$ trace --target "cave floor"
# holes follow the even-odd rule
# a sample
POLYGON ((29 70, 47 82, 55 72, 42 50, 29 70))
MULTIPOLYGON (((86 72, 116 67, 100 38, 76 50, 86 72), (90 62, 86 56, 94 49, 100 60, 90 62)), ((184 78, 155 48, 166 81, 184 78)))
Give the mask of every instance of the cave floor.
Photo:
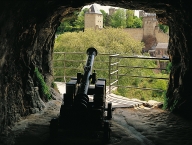
POLYGON ((7 137, 5 137, 2 145, 47 145, 51 144, 60 145, 98 145, 102 144, 113 145, 182 145, 192 145, 192 123, 186 120, 171 113, 158 108, 147 108, 142 106, 133 108, 116 108, 113 112, 113 117, 111 121, 112 124, 111 129, 111 137, 109 142, 104 143, 101 136, 102 133, 98 132, 86 132, 78 131, 74 132, 69 130, 67 131, 59 131, 59 134, 56 139, 52 143, 49 133, 49 125, 51 119, 58 116, 60 110, 61 100, 59 97, 55 100, 50 101, 46 103, 46 107, 44 110, 21 119, 20 121, 16 123, 11 132, 7 137))

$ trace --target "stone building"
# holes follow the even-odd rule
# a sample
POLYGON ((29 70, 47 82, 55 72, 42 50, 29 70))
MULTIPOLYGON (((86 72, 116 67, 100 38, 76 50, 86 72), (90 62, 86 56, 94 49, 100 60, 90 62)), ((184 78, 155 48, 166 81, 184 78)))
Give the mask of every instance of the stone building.
MULTIPOLYGON (((139 41, 143 41, 145 44, 145 48, 142 49, 144 53, 145 52, 149 52, 151 56, 156 56, 157 53, 156 53, 154 49, 157 47, 159 47, 156 49, 165 49, 163 44, 165 44, 167 45, 166 48, 167 50, 169 40, 169 34, 165 33, 161 30, 159 29, 158 22, 156 18, 156 14, 154 13, 146 13, 143 11, 139 11, 139 17, 142 17, 143 19, 143 27, 141 28, 126 28, 125 31, 129 33, 133 38, 139 41), (161 47, 162 45, 162 48, 158 48, 161 47)), ((163 53, 163 55, 168 55, 165 53, 163 53)))
MULTIPOLYGON (((129 33, 133 38, 139 41, 142 41, 144 37, 151 36, 155 38, 157 42, 155 45, 155 47, 157 43, 168 43, 169 39, 169 35, 166 33, 165 33, 159 29, 157 18, 155 13, 146 13, 145 11, 141 10, 139 12, 139 17, 142 17, 143 23, 143 24, 142 28, 125 28, 125 31, 129 33)), ((109 9, 109 15, 112 15, 116 10, 116 9, 112 7, 110 8, 109 9)))
POLYGON ((150 35, 155 36, 155 29, 157 25, 158 27, 158 22, 156 18, 156 14, 154 13, 145 13, 143 16, 143 36, 145 36, 150 35))
MULTIPOLYGON (((124 30, 130 34, 133 38, 139 41, 142 41, 144 33, 144 28, 125 28, 124 30)), ((155 35, 156 38, 158 43, 168 43, 169 39, 169 35, 163 32, 157 27, 156 27, 154 31, 155 35)))
POLYGON ((103 16, 101 12, 100 12, 96 6, 96 4, 92 4, 88 11, 88 12, 85 13, 84 23, 84 27, 85 29, 89 28, 102 29, 103 27, 103 16))
POLYGON ((155 56, 161 58, 168 58, 168 54, 167 51, 168 47, 168 43, 158 43, 156 47, 155 48, 155 56))
POLYGON ((144 13, 146 13, 142 10, 139 11, 139 17, 138 15, 139 18, 144 16, 144 13))
POLYGON ((168 50, 168 43, 158 43, 156 47, 150 50, 149 51, 150 56, 161 58, 168 58, 169 57, 167 52, 168 50))
POLYGON ((110 17, 114 12, 115 14, 115 12, 117 9, 113 7, 110 7, 109 9, 109 13, 110 17))
MULTIPOLYGON (((161 43, 166 43, 168 44, 169 39, 169 35, 165 33, 159 29, 158 22, 156 18, 156 13, 147 13, 144 11, 139 11, 139 17, 142 17, 143 19, 143 27, 141 28, 125 28, 124 30, 130 34, 133 38, 139 41, 143 41, 145 44, 145 48, 143 48, 144 52, 148 52, 150 49, 150 54, 154 54, 154 50, 153 50, 158 44, 159 42, 159 46, 162 46, 161 43)), ((103 27, 103 16, 99 9, 98 9, 96 4, 92 4, 89 9, 88 12, 85 13, 85 17, 84 21, 85 23, 84 28, 87 29, 87 28, 102 29, 103 27)), ((109 10, 109 15, 112 15, 118 9, 114 7, 110 7, 109 10)), ((151 56, 155 56, 155 53, 154 55, 151 56)))

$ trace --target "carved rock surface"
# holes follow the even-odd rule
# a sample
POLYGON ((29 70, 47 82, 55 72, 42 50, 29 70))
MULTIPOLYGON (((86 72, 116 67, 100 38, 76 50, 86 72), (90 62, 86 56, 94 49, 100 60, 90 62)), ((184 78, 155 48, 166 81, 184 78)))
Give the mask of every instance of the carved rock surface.
MULTIPOLYGON (((8 126, 12 126, 21 116, 25 116, 38 110, 43 109, 43 101, 47 101, 42 95, 38 95, 37 91, 34 89, 38 83, 34 78, 34 71, 36 67, 44 77, 46 82, 50 87, 53 80, 52 67, 52 55, 55 36, 55 32, 63 17, 69 16, 75 10, 80 9, 85 5, 90 4, 95 2, 91 0, 77 1, 66 0, 64 1, 4 1, 0 2, 0 133, 5 133, 8 126)), ((160 22, 169 25, 170 31, 169 50, 168 50, 173 67, 171 72, 167 94, 167 108, 180 113, 190 116, 189 114, 192 110, 192 51, 192 14, 192 6, 189 1, 185 0, 179 1, 180 0, 170 1, 160 0, 156 1, 148 0, 119 1, 113 0, 110 1, 100 0, 96 2, 103 5, 108 5, 122 7, 130 9, 139 9, 144 10, 147 12, 156 12, 160 22)))

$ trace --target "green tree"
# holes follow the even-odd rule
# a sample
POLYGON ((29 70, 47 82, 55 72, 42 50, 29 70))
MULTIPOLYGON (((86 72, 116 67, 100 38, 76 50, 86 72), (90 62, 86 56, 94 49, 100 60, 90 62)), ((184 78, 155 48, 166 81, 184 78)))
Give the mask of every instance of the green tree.
POLYGON ((107 27, 107 28, 97 31, 96 31, 92 29, 87 29, 83 32, 74 32, 72 33, 68 32, 58 36, 55 41, 55 44, 54 51, 77 51, 84 52, 87 48, 92 47, 96 47, 102 53, 117 53, 115 52, 122 53, 131 54, 135 53, 136 54, 140 54, 141 50, 142 47, 143 49, 144 44, 134 39, 126 32, 123 29, 119 28, 113 28, 107 27))
POLYGON ((126 16, 125 9, 118 9, 111 17, 110 21, 110 25, 115 28, 125 28, 126 26, 126 16))
POLYGON ((169 73, 170 73, 172 68, 172 64, 173 63, 169 62, 166 67, 166 72, 169 73))
MULTIPOLYGON (((67 32, 60 35, 56 38, 54 48, 54 52, 81 52, 85 53, 88 47, 95 47, 98 51, 100 53, 119 53, 124 54, 124 53, 132 55, 133 53, 136 54, 140 54, 141 48, 143 47, 143 43, 139 42, 134 39, 126 32, 123 29, 119 28, 113 28, 109 27, 111 28, 107 28, 100 30, 96 31, 92 29, 87 29, 83 32, 84 31, 76 32, 67 32)), ((54 60, 73 60, 76 59, 81 60, 85 60, 86 56, 84 53, 84 57, 79 55, 65 55, 65 59, 63 55, 55 54, 54 56, 54 60)), ((65 65, 67 67, 72 67, 80 70, 81 69, 82 70, 84 64, 83 62, 75 63, 68 61, 65 65)), ((95 58, 101 60, 101 63, 97 64, 96 67, 99 68, 108 68, 108 63, 105 64, 107 58, 101 57, 97 57, 95 58)), ((54 76, 60 76, 64 74, 63 69, 58 69, 54 70, 54 76)), ((75 71, 70 70, 66 70, 66 73, 71 76, 76 76, 76 74, 77 70, 75 71)), ((64 66, 64 61, 54 61, 54 66, 64 66)), ((108 71, 104 72, 100 72, 99 76, 104 78, 108 78, 107 75, 108 75, 108 71)))
MULTIPOLYGON (((65 64, 66 67, 68 67, 65 71, 67 76, 71 76, 75 77, 77 72, 83 72, 83 67, 85 63, 87 55, 85 53, 88 47, 94 47, 97 49, 98 53, 97 57, 96 57, 93 71, 96 67, 98 69, 105 68, 107 69, 109 65, 108 61, 109 57, 108 56, 98 55, 101 53, 109 53, 111 54, 118 53, 122 56, 123 55, 129 56, 136 55, 140 55, 141 48, 143 48, 144 44, 140 42, 135 40, 126 32, 120 28, 116 28, 106 27, 105 29, 99 30, 87 29, 83 32, 67 32, 58 36, 55 41, 54 52, 81 52, 85 55, 76 54, 59 55, 59 53, 54 55, 54 60, 59 60, 61 61, 54 61, 54 66, 64 66, 64 62, 60 60, 68 60, 65 64), (68 68, 73 66, 73 70, 68 68), (77 60, 75 62, 70 60, 77 60)), ((167 87, 167 80, 161 80, 159 81, 154 79, 142 77, 138 78, 132 77, 130 76, 144 76, 161 78, 161 77, 165 78, 169 75, 166 73, 163 74, 152 69, 144 69, 147 68, 156 68, 157 64, 155 60, 141 59, 120 59, 119 64, 118 73, 121 74, 118 79, 118 83, 123 86, 130 86, 142 88, 154 88, 164 90, 160 92, 153 91, 149 91, 129 88, 127 89, 119 87, 118 88, 115 93, 127 97, 132 98, 132 97, 147 101, 152 99, 163 102, 163 97, 167 87), (132 67, 136 65, 138 67, 132 67)), ((108 70, 104 71, 99 71, 99 69, 96 73, 99 78, 108 78, 108 70)), ((54 76, 61 76, 64 74, 63 69, 59 68, 55 70, 54 71, 54 76)), ((115 70, 116 65, 110 70, 115 70)))
POLYGON ((167 25, 159 24, 159 28, 165 33, 167 33, 169 31, 169 27, 167 25))
POLYGON ((134 11, 132 10, 126 10, 126 25, 128 28, 132 28, 134 24, 134 18, 133 20, 134 15, 134 11))
POLYGON ((86 9, 81 10, 77 18, 73 24, 75 25, 73 26, 80 29, 84 28, 84 18, 85 14, 88 10, 88 8, 84 8, 86 9))
POLYGON ((73 24, 77 18, 79 13, 78 11, 74 11, 73 13, 68 15, 67 17, 63 18, 60 25, 57 29, 56 34, 61 34, 65 32, 73 32, 74 30, 74 25, 73 24))
POLYGON ((101 14, 102 12, 103 18, 103 26, 106 27, 104 26, 109 26, 108 17, 108 15, 104 10, 100 10, 101 14))
POLYGON ((133 20, 133 27, 136 28, 141 28, 143 24, 142 20, 140 19, 142 18, 138 18, 136 15, 133 20))
POLYGON ((141 28, 143 24, 142 19, 137 17, 138 16, 134 16, 134 11, 132 10, 126 10, 126 24, 127 26, 125 27, 130 28, 141 28))

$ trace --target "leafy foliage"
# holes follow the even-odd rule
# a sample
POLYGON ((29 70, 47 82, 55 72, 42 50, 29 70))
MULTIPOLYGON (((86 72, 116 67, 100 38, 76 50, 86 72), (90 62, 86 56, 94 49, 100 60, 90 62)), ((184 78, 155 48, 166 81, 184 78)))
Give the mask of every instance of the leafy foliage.
POLYGON ((167 65, 166 69, 167 73, 170 73, 172 67, 172 63, 170 61, 167 65))
MULTIPOLYGON (((98 51, 98 55, 95 60, 94 65, 94 69, 102 69, 102 71, 96 71, 98 78, 108 78, 109 56, 100 55, 100 53, 106 53, 113 54, 118 53, 122 55, 131 56, 136 55, 140 55, 141 50, 145 44, 135 40, 126 32, 120 28, 113 28, 107 27, 106 29, 98 30, 88 29, 84 32, 68 32, 58 36, 55 42, 54 52, 81 52, 76 55, 72 54, 61 55, 57 54, 54 55, 54 60, 62 60, 60 61, 55 61, 54 66, 64 66, 68 67, 66 70, 60 68, 54 71, 54 76, 60 76, 64 75, 64 70, 65 72, 67 76, 75 77, 77 72, 83 72, 83 67, 85 63, 87 57, 85 53, 88 47, 95 47, 98 51), (74 69, 67 69, 70 67, 74 69)), ((141 78, 129 77, 132 76, 141 76, 164 77, 168 77, 168 73, 164 73, 158 72, 152 69, 132 68, 132 66, 150 67, 148 68, 158 67, 156 61, 152 60, 130 59, 121 59, 119 64, 127 67, 118 67, 119 73, 123 75, 118 77, 118 83, 123 86, 128 86, 144 88, 154 88, 163 90, 161 91, 152 91, 135 89, 131 88, 127 88, 127 89, 119 87, 115 92, 116 93, 130 98, 134 97, 143 100, 149 100, 151 99, 163 102, 163 97, 167 87, 167 81, 147 78, 141 78), (129 76, 123 76, 127 74, 129 76)), ((113 63, 119 60, 112 60, 113 63)), ((110 69, 115 70, 115 66, 110 69)), ((111 79, 115 79, 115 76, 111 79)))
POLYGON ((142 19, 137 17, 138 16, 134 16, 134 11, 132 10, 126 10, 126 27, 129 28, 141 28, 143 23, 142 19))
POLYGON ((143 23, 142 19, 135 16, 134 17, 133 21, 134 19, 133 24, 133 28, 142 28, 143 23))
POLYGON ((83 29, 84 27, 84 18, 85 14, 88 10, 88 8, 86 8, 81 11, 80 12, 77 18, 74 23, 74 25, 76 28, 83 29))
POLYGON ((57 35, 67 32, 72 32, 77 31, 75 32, 82 31, 84 28, 84 16, 85 14, 88 10, 88 8, 86 8, 80 11, 81 12, 76 11, 72 12, 74 13, 72 14, 71 15, 67 17, 62 19, 60 26, 57 29, 56 35, 57 33, 57 35))
MULTIPOLYGON (((100 10, 100 11, 103 15, 103 26, 106 27, 121 28, 141 28, 142 26, 142 22, 141 18, 139 18, 133 15, 134 13, 134 11, 133 10, 119 9, 111 16, 103 10, 100 10)), ((68 17, 63 19, 60 25, 57 29, 56 35, 57 34, 61 34, 67 32, 78 32, 84 30, 84 18, 85 14, 88 10, 88 8, 85 8, 78 12, 79 11, 76 11, 68 17)))
POLYGON ((167 25, 159 24, 159 28, 165 33, 167 33, 169 31, 169 27, 167 25))
POLYGON ((101 14, 102 12, 103 18, 103 25, 104 27, 109 26, 109 16, 104 10, 100 10, 101 14))
POLYGON ((68 52, 74 52, 72 51, 81 52, 85 52, 87 48, 92 47, 94 47, 98 49, 100 53, 117 53, 136 54, 140 54, 142 48, 144 44, 134 39, 126 32, 123 29, 119 28, 117 29, 108 27, 108 28, 96 31, 92 29, 88 29, 83 32, 72 32, 74 33, 68 32, 58 36, 55 42, 55 44, 54 51, 57 52, 61 51, 68 52))
POLYGON ((118 69, 119 71, 119 75, 121 75, 122 76, 118 78, 118 84, 123 86, 126 88, 120 88, 119 86, 115 92, 124 96, 126 96, 130 98, 138 98, 138 99, 147 101, 148 100, 155 100, 163 102, 163 93, 166 91, 167 87, 167 80, 160 79, 144 78, 146 77, 163 78, 167 78, 169 74, 163 74, 160 72, 156 72, 155 69, 146 69, 149 68, 157 68, 157 64, 154 60, 138 59, 134 59, 126 58, 128 59, 123 59, 123 62, 121 59, 121 65, 125 67, 123 67, 118 69), (152 88, 155 90, 149 90, 146 88, 152 88), (142 68, 134 68, 135 66, 140 67, 144 67, 142 68), (131 77, 133 76, 140 76, 138 77, 131 77), (137 88, 142 88, 142 91, 141 89, 137 88))
POLYGON ((115 28, 125 28, 126 26, 126 14, 124 9, 118 9, 111 17, 110 21, 110 25, 115 28))
POLYGON ((133 10, 123 9, 120 9, 116 10, 116 12, 110 16, 109 21, 110 21, 109 23, 111 27, 116 28, 140 28, 142 27, 142 23, 143 23, 141 18, 139 18, 136 16, 134 16, 134 12, 133 10))
POLYGON ((51 99, 51 94, 48 87, 45 82, 42 75, 38 70, 38 68, 35 68, 34 72, 35 76, 37 79, 41 93, 44 95, 42 96, 45 96, 48 100, 51 99))
MULTIPOLYGON (((109 54, 117 53, 136 54, 140 54, 141 48, 143 47, 143 43, 140 42, 135 40, 126 32, 122 29, 118 28, 119 29, 110 28, 110 27, 105 29, 99 30, 96 31, 92 29, 88 29, 84 32, 67 32, 61 35, 59 35, 55 41, 55 45, 54 50, 56 52, 82 52, 83 54, 79 54, 77 55, 73 54, 65 55, 55 54, 54 57, 55 60, 67 60, 67 62, 61 61, 54 61, 54 66, 57 67, 62 66, 71 67, 71 66, 75 69, 71 70, 65 70, 66 72, 63 69, 59 68, 55 68, 54 76, 61 76, 65 73, 76 76, 75 72, 80 71, 82 71, 86 58, 86 55, 83 55, 89 47, 95 47, 98 51, 100 53, 111 53, 109 54), (78 62, 74 63, 69 60, 74 60, 77 56, 78 58, 78 62)), ((95 61, 99 61, 101 62, 97 63, 96 68, 108 68, 108 63, 103 63, 103 61, 109 61, 103 56, 97 56, 95 61)), ((104 74, 99 74, 100 77, 108 78, 108 70, 101 72, 104 74)))
POLYGON ((126 23, 128 28, 132 28, 134 24, 133 15, 134 15, 134 11, 132 10, 126 10, 126 17, 127 15, 126 23))
POLYGON ((75 30, 75 28, 74 23, 78 16, 78 12, 76 11, 74 11, 70 16, 63 18, 60 25, 57 29, 56 33, 57 35, 61 34, 65 32, 71 32, 75 30))

